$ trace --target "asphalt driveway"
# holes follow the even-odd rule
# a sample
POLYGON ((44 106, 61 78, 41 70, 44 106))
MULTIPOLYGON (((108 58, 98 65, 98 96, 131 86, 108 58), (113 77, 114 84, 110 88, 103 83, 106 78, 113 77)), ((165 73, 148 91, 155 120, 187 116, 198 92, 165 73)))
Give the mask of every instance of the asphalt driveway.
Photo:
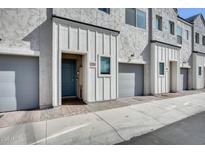
POLYGON ((133 137, 133 138, 127 141, 118 144, 125 145, 204 145, 205 143, 205 112, 201 112, 203 113, 200 113, 180 121, 167 126, 150 133, 137 137, 133 137))

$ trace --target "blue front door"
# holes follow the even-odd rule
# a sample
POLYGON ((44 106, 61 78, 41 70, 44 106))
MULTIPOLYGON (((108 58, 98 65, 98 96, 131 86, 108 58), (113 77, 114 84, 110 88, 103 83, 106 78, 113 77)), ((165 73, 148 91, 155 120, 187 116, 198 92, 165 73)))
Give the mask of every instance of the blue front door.
POLYGON ((68 96, 76 96, 76 61, 74 60, 73 60, 66 59, 62 60, 62 95, 63 97, 68 96))

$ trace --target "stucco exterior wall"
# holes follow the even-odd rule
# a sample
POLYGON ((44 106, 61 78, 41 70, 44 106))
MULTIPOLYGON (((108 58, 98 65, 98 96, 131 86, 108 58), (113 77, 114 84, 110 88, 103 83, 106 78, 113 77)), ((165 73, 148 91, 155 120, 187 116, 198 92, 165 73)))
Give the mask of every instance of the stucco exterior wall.
POLYGON ((178 19, 177 24, 178 25, 181 27, 182 27, 182 46, 181 44, 180 55, 181 53, 180 58, 181 66, 183 66, 183 63, 187 63, 188 66, 191 66, 192 56, 191 58, 192 52, 192 25, 186 23, 180 19, 178 19), (188 39, 187 41, 187 37, 186 30, 188 30, 188 39))
POLYGON ((39 90, 40 98, 40 108, 51 106, 52 101, 51 100, 51 94, 52 96, 51 89, 52 89, 51 84, 52 79, 51 68, 52 46, 52 29, 51 18, 52 10, 48 9, 0 9, 0 39, 1 37, 0 46, 0 54, 5 54, 9 53, 26 56, 39 56, 39 78, 40 92, 39 90))
POLYGON ((205 53, 205 46, 203 45, 202 44, 202 36, 205 36, 205 26, 200 16, 199 16, 195 19, 194 24, 193 34, 194 44, 194 51, 205 53), (199 33, 199 44, 195 43, 195 34, 196 32, 199 33))
POLYGON ((177 19, 177 15, 173 8, 153 8, 152 11, 152 40, 155 40, 167 43, 174 45, 178 45, 177 42, 176 32, 175 31, 175 35, 170 34, 169 27, 169 21, 171 21, 175 23, 175 29, 176 31, 177 19), (156 15, 158 15, 162 17, 162 31, 158 30, 156 27, 156 15))

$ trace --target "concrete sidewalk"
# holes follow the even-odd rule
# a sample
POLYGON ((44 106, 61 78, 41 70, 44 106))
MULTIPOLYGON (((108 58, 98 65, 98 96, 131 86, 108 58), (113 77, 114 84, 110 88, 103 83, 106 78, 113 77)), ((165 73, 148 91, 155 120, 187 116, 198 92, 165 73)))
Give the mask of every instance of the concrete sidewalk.
POLYGON ((200 112, 205 111, 205 93, 191 95, 161 100, 152 101, 147 103, 140 104, 107 110, 72 116, 37 122, 27 123, 10 127, 0 128, 0 144, 114 144, 122 142, 136 136, 142 135, 180 120, 200 112))

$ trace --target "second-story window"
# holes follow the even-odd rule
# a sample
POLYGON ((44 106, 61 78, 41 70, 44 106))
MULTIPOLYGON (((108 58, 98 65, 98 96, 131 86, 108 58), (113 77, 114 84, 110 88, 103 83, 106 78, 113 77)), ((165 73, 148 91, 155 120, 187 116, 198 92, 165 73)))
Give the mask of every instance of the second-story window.
POLYGON ((162 31, 162 17, 157 15, 156 16, 156 28, 161 31, 162 31))
POLYGON ((189 40, 189 32, 190 31, 186 30, 186 39, 189 40))
POLYGON ((140 10, 137 10, 137 27, 141 28, 146 29, 146 13, 140 10))
POLYGON ((202 43, 205 47, 205 36, 202 36, 202 43))
POLYGON ((102 11, 108 14, 110 14, 110 8, 98 8, 98 10, 102 11))
POLYGON ((174 22, 170 21, 169 20, 169 24, 170 34, 174 35, 175 29, 175 27, 174 22))
POLYGON ((195 33, 195 43, 199 44, 199 33, 195 33))
POLYGON ((125 15, 126 13, 125 18, 126 18, 125 20, 126 24, 127 24, 137 27, 141 28, 146 29, 146 14, 145 12, 140 10, 136 10, 135 8, 126 8, 125 15))
POLYGON ((182 28, 179 26, 177 26, 177 42, 178 44, 182 44, 182 28))
POLYGON ((126 24, 133 25, 131 26, 136 26, 136 9, 132 8, 126 8, 125 13, 125 17, 126 19, 125 20, 126 24))

